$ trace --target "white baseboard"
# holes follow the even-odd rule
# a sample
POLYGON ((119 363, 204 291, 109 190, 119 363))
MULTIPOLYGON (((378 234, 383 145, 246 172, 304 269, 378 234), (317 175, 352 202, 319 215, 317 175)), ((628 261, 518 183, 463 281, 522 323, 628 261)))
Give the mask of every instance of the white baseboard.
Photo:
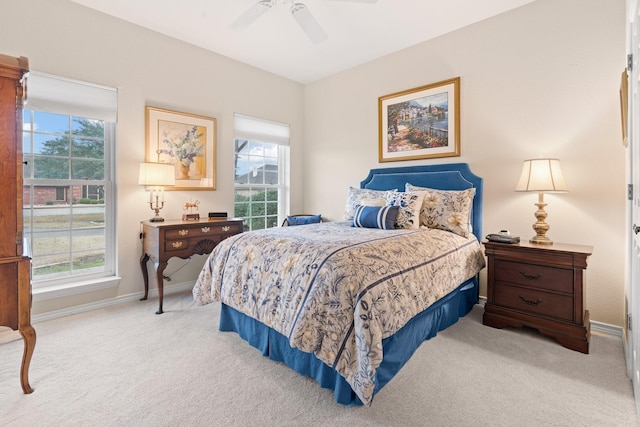
MULTIPOLYGON (((47 312, 40 314, 32 315, 32 324, 50 320, 75 314, 94 310, 125 303, 136 301, 143 297, 144 293, 143 291, 95 302, 47 312)), ((196 281, 190 281, 164 287, 164 296, 192 289, 196 281)), ((148 297, 157 297, 158 293, 157 288, 149 290, 148 297)))
POLYGON ((590 321, 591 331, 612 336, 621 337, 623 336, 623 327, 608 324, 594 321, 590 321))

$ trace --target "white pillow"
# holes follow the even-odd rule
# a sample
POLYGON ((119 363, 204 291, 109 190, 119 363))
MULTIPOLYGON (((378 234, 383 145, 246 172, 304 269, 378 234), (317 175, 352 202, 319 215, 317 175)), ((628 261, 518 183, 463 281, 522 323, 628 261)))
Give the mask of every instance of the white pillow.
POLYGON ((355 207, 358 205, 364 205, 363 200, 366 204, 368 200, 382 199, 386 200, 389 193, 397 192, 397 189, 389 190, 380 190, 362 189, 351 187, 349 186, 344 214, 344 220, 349 221, 353 220, 355 212, 355 207))
POLYGON ((420 225, 420 214, 425 196, 425 192, 419 191, 413 191, 409 192, 398 192, 387 194, 387 204, 391 206, 399 206, 400 210, 396 219, 396 228, 414 229, 418 229, 420 225))
POLYGON ((376 207, 382 207, 387 205, 387 201, 386 198, 377 198, 375 199, 362 199, 360 204, 361 206, 376 207))

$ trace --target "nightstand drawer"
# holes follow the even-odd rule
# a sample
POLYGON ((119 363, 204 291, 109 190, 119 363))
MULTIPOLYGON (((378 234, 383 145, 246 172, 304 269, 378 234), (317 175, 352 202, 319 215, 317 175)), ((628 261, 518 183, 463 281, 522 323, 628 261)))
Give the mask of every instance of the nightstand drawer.
POLYGON ((189 248, 189 239, 181 239, 179 240, 165 240, 165 251, 169 252, 171 251, 175 251, 184 250, 189 248))
POLYGON ((183 239, 189 237, 200 237, 216 235, 233 235, 242 232, 242 224, 209 224, 199 222, 201 223, 195 223, 194 226, 185 226, 184 228, 178 229, 167 230, 165 234, 165 239, 183 239))
POLYGON ((193 232, 194 234, 194 230, 186 228, 182 229, 178 229, 168 230, 165 233, 165 239, 183 239, 189 237, 193 232))
POLYGON ((496 281, 506 282, 533 287, 537 289, 550 290, 572 294, 573 292, 573 271, 568 269, 563 269, 503 260, 495 260, 494 271, 496 281))
POLYGON ((496 282, 494 296, 496 305, 502 306, 524 312, 573 321, 573 297, 529 289, 496 282))

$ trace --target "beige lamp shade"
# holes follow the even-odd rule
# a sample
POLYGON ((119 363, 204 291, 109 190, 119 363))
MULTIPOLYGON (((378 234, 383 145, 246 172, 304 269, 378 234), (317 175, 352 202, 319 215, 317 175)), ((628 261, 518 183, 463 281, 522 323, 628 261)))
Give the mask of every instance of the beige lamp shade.
POLYGON ((139 184, 147 186, 149 190, 149 206, 155 213, 155 217, 151 218, 149 222, 161 222, 165 220, 158 213, 164 206, 164 186, 175 186, 175 170, 174 166, 170 164, 145 162, 140 164, 139 171, 139 184))
POLYGON ((515 191, 561 192, 566 192, 568 191, 564 180, 558 159, 546 158, 541 159, 532 159, 524 161, 520 179, 516 187, 515 191))
POLYGON ((544 202, 544 192, 567 192, 567 188, 560 167, 559 159, 544 158, 540 159, 524 160, 521 176, 515 190, 517 191, 538 192, 538 203, 535 204, 539 209, 534 213, 537 220, 532 227, 535 231, 537 235, 530 239, 530 243, 549 245, 553 243, 545 234, 550 229, 545 220, 547 216, 544 206, 548 206, 544 202))
POLYGON ((139 185, 154 186, 171 186, 175 185, 175 170, 174 166, 170 164, 145 162, 140 164, 139 173, 139 185))

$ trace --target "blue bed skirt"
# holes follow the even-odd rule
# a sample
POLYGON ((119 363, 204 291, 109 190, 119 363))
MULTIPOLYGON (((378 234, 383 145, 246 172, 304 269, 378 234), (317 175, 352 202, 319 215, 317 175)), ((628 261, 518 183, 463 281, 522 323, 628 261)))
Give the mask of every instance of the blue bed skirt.
MULTIPOLYGON (((466 281, 452 292, 412 319, 394 335, 383 340, 383 360, 376 373, 376 385, 374 394, 387 384, 409 359, 422 342, 436 336, 437 332, 443 330, 457 322, 459 318, 465 316, 478 301, 478 277, 466 281)), ((363 404, 346 381, 333 369, 318 359, 311 353, 307 353, 291 347, 286 337, 256 320, 249 317, 222 303, 221 309, 219 331, 234 331, 247 342, 261 351, 263 355, 273 360, 284 363, 300 374, 314 378, 321 387, 333 390, 336 403, 359 406, 363 404)))

